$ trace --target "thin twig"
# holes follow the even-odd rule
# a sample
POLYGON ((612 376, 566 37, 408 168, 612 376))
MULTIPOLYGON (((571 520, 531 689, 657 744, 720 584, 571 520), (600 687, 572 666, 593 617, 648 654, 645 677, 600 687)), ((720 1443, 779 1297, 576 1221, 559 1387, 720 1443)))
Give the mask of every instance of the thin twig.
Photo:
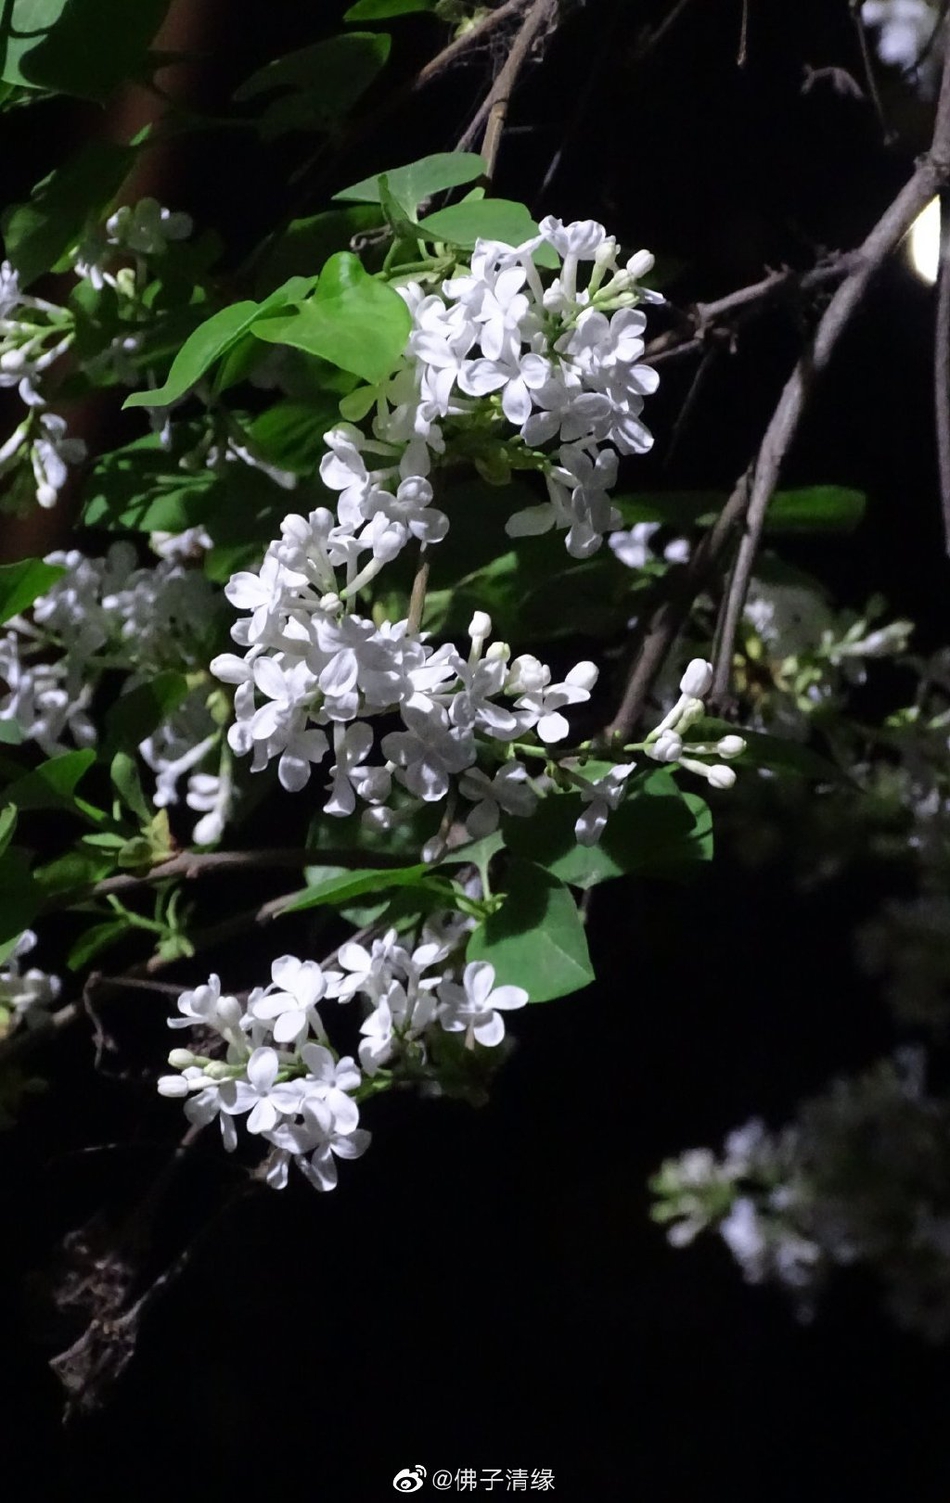
POLYGON ((467 150, 473 145, 484 128, 481 151, 485 164, 485 175, 490 179, 493 174, 511 98, 520 73, 536 40, 546 26, 554 20, 560 0, 534 0, 513 42, 507 58, 484 100, 458 143, 457 150, 467 150))
POLYGON ((407 635, 411 637, 417 635, 421 627, 425 604, 428 582, 430 565, 425 543, 420 543, 418 562, 412 585, 407 620, 407 635))
POLYGON ((739 44, 737 59, 737 67, 741 69, 745 67, 748 55, 749 0, 741 0, 742 5, 739 44))
POLYGON ((402 865, 398 859, 357 851, 286 849, 262 849, 197 853, 185 852, 152 868, 144 874, 121 874, 98 881, 91 890, 92 897, 131 892, 168 879, 181 878, 193 880, 221 872, 266 869, 295 869, 314 864, 359 866, 402 865))
POLYGON ((889 145, 894 139, 893 133, 889 127, 881 98, 865 27, 860 15, 862 0, 850 0, 851 14, 859 48, 867 91, 878 119, 885 145, 889 145))
POLYGON ((736 315, 754 311, 788 297, 801 298, 843 278, 860 264, 861 251, 845 253, 835 253, 807 272, 801 273, 787 269, 769 273, 766 277, 711 302, 697 304, 689 311, 678 310, 681 321, 679 328, 666 331, 648 344, 643 358, 656 366, 684 354, 701 351, 710 336, 732 328, 736 315))
POLYGON ((746 521, 725 605, 713 696, 722 699, 727 688, 736 633, 767 510, 785 454, 796 433, 805 403, 815 378, 825 369, 840 337, 863 298, 873 276, 906 233, 916 217, 950 177, 950 53, 945 62, 931 148, 918 162, 915 172, 864 241, 856 263, 834 295, 819 324, 813 341, 786 384, 752 466, 741 476, 727 504, 673 584, 671 594, 649 622, 641 650, 632 666, 619 709, 604 733, 610 739, 627 739, 643 708, 651 686, 694 601, 726 551, 736 524, 746 521))
POLYGON ((787 452, 796 435, 807 399, 816 378, 824 371, 841 336, 862 301, 873 275, 897 246, 950 171, 950 83, 945 90, 947 109, 947 135, 938 142, 946 158, 939 169, 932 150, 922 161, 910 182, 882 217, 863 245, 864 265, 850 275, 837 290, 821 320, 810 348, 806 350, 785 386, 756 457, 745 524, 724 602, 719 654, 715 663, 711 700, 721 702, 726 695, 731 675, 734 645, 768 509, 787 452))
POLYGON ((934 385, 937 450, 941 508, 946 552, 950 557, 950 193, 944 191, 940 196, 940 245, 934 342, 934 385))

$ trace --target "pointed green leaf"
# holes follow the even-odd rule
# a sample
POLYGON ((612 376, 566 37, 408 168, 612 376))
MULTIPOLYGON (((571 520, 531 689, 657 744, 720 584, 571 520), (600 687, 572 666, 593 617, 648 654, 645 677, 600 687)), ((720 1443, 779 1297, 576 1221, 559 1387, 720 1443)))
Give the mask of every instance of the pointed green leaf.
POLYGON ((611 813, 598 843, 592 847, 579 846, 574 833, 575 823, 585 807, 580 794, 550 795, 530 819, 505 818, 502 827, 510 849, 519 856, 529 857, 564 882, 584 890, 623 874, 656 877, 684 876, 712 856, 712 820, 708 805, 698 795, 682 792, 669 772, 660 768, 634 787, 619 809, 611 813))
MULTIPOLYGON (((521 244, 538 234, 538 227, 525 206, 518 202, 497 198, 470 199, 437 211, 421 221, 419 227, 427 239, 448 242, 469 250, 479 238, 495 240, 514 246, 521 244)), ((535 261, 544 266, 556 267, 561 264, 552 247, 542 244, 534 254, 535 261)))
POLYGON ((341 906, 366 893, 380 892, 395 888, 420 885, 430 872, 430 868, 423 864, 400 868, 365 869, 347 872, 321 880, 317 884, 297 894, 282 911, 289 912, 327 904, 341 906))
POLYGON ((260 305, 253 300, 245 300, 223 309, 213 315, 189 335, 174 359, 166 381, 158 389, 133 392, 124 402, 124 408, 166 406, 185 396, 212 364, 230 349, 251 325, 260 312, 260 305))
POLYGON ((409 13, 428 12, 434 11, 439 0, 358 0, 344 13, 343 19, 347 22, 368 21, 386 19, 409 13))
POLYGON ((368 275, 356 255, 343 251, 329 259, 320 277, 315 295, 290 315, 273 317, 254 324, 253 331, 257 337, 272 342, 292 345, 376 384, 392 371, 405 347, 411 327, 411 316, 405 303, 392 288, 368 275))
POLYGON ((419 205, 436 194, 468 183, 482 176, 485 170, 484 159, 476 153, 451 152, 432 154, 405 166, 391 169, 363 180, 335 194, 333 199, 340 201, 380 204, 381 200, 380 178, 385 176, 389 191, 410 217, 414 217, 419 205))
POLYGON ((51 565, 39 559, 28 559, 17 563, 0 566, 0 623, 6 622, 26 609, 66 573, 65 567, 57 565, 51 565))
POLYGON ((486 960, 494 966, 498 984, 522 986, 528 993, 530 1002, 545 1002, 578 990, 594 981, 584 928, 573 897, 566 886, 533 862, 515 859, 508 870, 508 892, 502 907, 474 930, 467 947, 467 960, 486 960))
POLYGON ((42 809, 56 809, 73 806, 75 788, 84 774, 95 761, 95 753, 90 748, 61 754, 45 762, 41 766, 17 779, 4 790, 4 799, 16 805, 19 810, 42 809))

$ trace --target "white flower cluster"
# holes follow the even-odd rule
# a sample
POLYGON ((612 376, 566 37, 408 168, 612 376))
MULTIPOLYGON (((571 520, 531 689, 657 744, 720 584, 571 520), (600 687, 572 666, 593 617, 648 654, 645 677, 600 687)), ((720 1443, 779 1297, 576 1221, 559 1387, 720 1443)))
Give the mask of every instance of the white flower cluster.
POLYGON ((69 465, 80 463, 86 456, 86 446, 83 440, 67 436, 65 419, 47 410, 46 400, 38 386, 39 378, 68 350, 73 341, 72 316, 65 309, 21 292, 17 274, 8 261, 0 264, 0 389, 16 386, 28 412, 0 447, 0 477, 25 466, 32 474, 36 500, 41 507, 52 508, 66 480, 69 465))
POLYGON ((133 289, 131 279, 121 271, 114 273, 107 270, 108 263, 118 254, 132 255, 138 259, 159 256, 164 253, 169 243, 189 238, 193 228, 191 216, 163 207, 152 197, 146 197, 131 205, 123 205, 110 216, 102 227, 98 226, 87 234, 75 253, 73 264, 76 274, 85 279, 97 290, 107 285, 117 292, 128 295, 133 289))
POLYGON ((900 68, 927 98, 932 96, 939 80, 945 43, 945 27, 941 5, 923 0, 865 0, 860 12, 864 24, 877 30, 876 46, 883 63, 900 68))
POLYGON ((721 763, 709 764, 695 759, 702 756, 719 756, 730 760, 739 756, 746 750, 746 742, 739 735, 727 734, 713 743, 684 742, 684 737, 692 726, 705 715, 704 700, 713 685, 713 665, 702 659, 694 659, 688 665, 681 679, 679 697, 666 715, 647 737, 645 745, 646 755, 661 763, 674 763, 703 778, 713 787, 722 790, 733 787, 736 780, 735 770, 721 763))
POLYGON ((416 798, 426 802, 444 800, 456 775, 467 773, 463 795, 484 808, 475 825, 483 834, 497 823, 498 809, 529 814, 535 805, 524 765, 511 760, 492 778, 475 770, 480 745, 500 741, 503 760, 510 743, 534 730, 546 744, 565 739, 570 729, 562 710, 588 699, 598 673, 592 662, 577 664, 561 683, 553 683, 550 669, 530 655, 512 658, 506 643, 485 647, 492 621, 479 611, 470 623, 470 651, 464 658, 452 644, 434 648, 409 629, 408 620, 380 625, 346 610, 345 600, 358 586, 358 539, 325 508, 304 517, 291 515, 282 522, 282 539, 270 545, 259 571, 235 574, 225 590, 230 602, 252 614, 234 624, 232 635, 247 651, 243 657, 222 653, 211 662, 212 672, 235 686, 235 720, 227 735, 235 754, 253 753, 252 770, 260 770, 277 757, 280 784, 291 792, 306 786, 313 766, 322 762, 334 744, 326 813, 342 817, 354 812, 357 797, 374 806, 389 798, 393 775, 416 798), (382 765, 370 763, 375 736, 365 717, 399 713, 403 727, 381 737, 382 765), (335 570, 345 566, 349 583, 343 588, 335 570))
POLYGON ((827 1094, 804 1103, 795 1122, 773 1135, 757 1119, 728 1136, 721 1159, 706 1149, 693 1150, 665 1163, 651 1185, 660 1198, 653 1217, 669 1223, 668 1238, 673 1245, 686 1246, 705 1228, 717 1229, 750 1282, 776 1281, 793 1292, 800 1316, 809 1317, 816 1292, 832 1268, 862 1265, 876 1271, 886 1284, 888 1306, 899 1323, 934 1340, 950 1336, 950 1200, 948 1192, 950 1102, 926 1093, 921 1050, 905 1050, 857 1078, 836 1080, 827 1094))
POLYGON ((54 1005, 61 991, 60 979, 34 967, 23 970, 21 963, 22 957, 34 949, 38 936, 31 930, 26 930, 19 937, 12 951, 0 968, 0 1038, 22 1022, 28 1027, 43 1023, 48 1009, 54 1005))
POLYGON ((168 1019, 172 1028, 201 1027, 218 1036, 225 1048, 224 1058, 210 1058, 185 1049, 173 1049, 168 1062, 181 1073, 162 1077, 157 1087, 164 1096, 185 1098, 185 1113, 190 1121, 203 1126, 218 1118, 226 1151, 237 1146, 236 1117, 246 1117, 246 1130, 271 1146, 266 1178, 273 1189, 286 1186, 291 1160, 317 1189, 330 1190, 337 1182, 336 1158, 357 1158, 367 1149, 371 1135, 359 1126, 358 1099, 386 1081, 367 1083, 403 1058, 424 1064, 426 1031, 437 1025, 449 1033, 463 1033, 466 1044, 498 1045, 505 1034, 502 1012, 526 1005, 528 994, 516 986, 495 986, 494 968, 484 961, 466 964, 460 978, 444 966, 452 944, 427 934, 412 951, 403 946, 392 929, 366 947, 352 940, 337 953, 338 970, 288 955, 273 961, 269 986, 252 990, 243 1006, 234 996, 222 996, 218 977, 178 998, 180 1016, 168 1019), (358 1067, 352 1056, 338 1057, 331 1047, 317 1006, 331 1000, 343 1006, 358 996, 364 1004, 358 1067))
POLYGON ((487 478, 504 479, 512 462, 544 472, 549 500, 512 515, 506 528, 512 537, 564 529, 569 553, 588 558, 621 520, 608 495, 616 480, 618 454, 645 453, 653 440, 641 417, 644 399, 659 384, 655 370, 641 363, 645 318, 635 303, 662 300, 636 283, 653 265, 653 256, 641 251, 618 268, 616 241, 594 220, 567 224, 548 216, 536 236, 518 246, 479 239, 468 270, 445 281, 436 293, 413 281, 397 288, 414 315, 404 364, 388 382, 368 393, 375 406, 371 439, 349 428, 344 443, 327 434, 333 453, 321 469, 325 483, 344 492, 340 522, 395 553, 393 526, 428 543, 443 538, 449 520, 428 505, 432 498, 426 477, 452 454, 456 436, 464 431, 465 453, 487 478), (545 289, 533 254, 543 245, 560 257, 559 273, 545 289), (369 472, 364 454, 383 456, 384 467, 369 472), (581 265, 590 267, 585 286, 577 284, 581 265))
MULTIPOLYGON (((139 568, 133 545, 118 541, 103 558, 88 558, 77 550, 50 553, 45 562, 65 568, 65 574, 34 602, 29 617, 13 618, 0 638, 0 679, 8 690, 0 699, 0 721, 11 721, 51 757, 67 749, 67 738, 80 747, 94 745, 98 735, 89 711, 102 671, 115 667, 127 672, 126 692, 163 670, 196 671, 205 667, 209 632, 220 598, 201 572, 170 558, 139 568)), ((187 805, 204 815, 193 835, 197 844, 211 843, 220 838, 230 805, 231 782, 222 772, 193 771, 218 748, 222 735, 207 706, 208 689, 198 686, 138 749, 157 776, 156 807, 176 802, 178 780, 189 772, 187 805)))

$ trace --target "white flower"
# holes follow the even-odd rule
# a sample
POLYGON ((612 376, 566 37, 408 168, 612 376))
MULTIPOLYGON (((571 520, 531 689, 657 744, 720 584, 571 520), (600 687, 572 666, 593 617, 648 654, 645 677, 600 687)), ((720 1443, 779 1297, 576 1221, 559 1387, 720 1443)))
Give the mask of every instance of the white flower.
POLYGON ((511 984, 495 988, 495 969, 489 962, 474 961, 465 966, 460 983, 444 980, 438 990, 439 1004, 437 1014, 441 1026, 448 1032, 465 1032, 468 1045, 474 1040, 486 1047, 499 1044, 506 1033, 500 1010, 518 1009, 528 1003, 528 992, 511 984))
POLYGON ((476 806, 466 817, 466 828, 474 840, 488 834, 497 828, 501 811, 520 817, 528 817, 536 810, 538 798, 528 782, 527 769, 519 761, 506 762, 491 779, 476 766, 463 773, 459 783, 459 792, 476 806))
POLYGON ((577 665, 569 671, 564 682, 559 684, 550 684, 550 669, 543 669, 543 681, 539 688, 524 694, 515 701, 515 709, 521 712, 520 721, 522 728, 535 728, 542 742, 552 743, 562 740, 569 734, 570 724, 560 711, 567 706, 588 701, 599 672, 593 663, 585 661, 577 665))
POLYGON ((268 1174, 268 1183, 274 1188, 283 1188, 287 1181, 287 1170, 290 1157, 312 1185, 323 1192, 336 1187, 338 1177, 335 1158, 354 1159, 360 1157, 370 1145, 371 1133, 359 1128, 344 1133, 336 1127, 332 1109, 318 1098, 304 1102, 301 1123, 284 1123, 268 1133, 268 1138, 280 1150, 268 1174))
POLYGON ((274 1038, 279 1043, 293 1043, 300 1039, 311 1027, 318 1037, 323 1037, 323 1029, 315 1006, 326 994, 328 981, 320 965, 314 961, 303 962, 289 954, 274 960, 271 969, 272 982, 266 993, 248 1010, 254 1018, 272 1022, 274 1038))
POLYGON ((280 1057, 273 1048, 263 1047, 254 1050, 246 1064, 246 1079, 224 1079, 220 1086, 220 1110, 229 1116, 249 1114, 246 1125, 249 1132, 256 1134, 272 1132, 284 1116, 291 1115, 297 1110, 300 1099, 300 1087, 296 1082, 288 1081, 277 1083, 277 1076, 281 1069, 280 1057))
POLYGON ((389 795, 391 787, 391 775, 385 767, 366 767, 365 761, 373 746, 373 734, 371 728, 364 722, 356 722, 346 727, 341 724, 334 725, 334 745, 335 761, 331 769, 331 797, 324 806, 324 813, 345 818, 355 810, 357 795, 370 803, 382 803, 389 795))
POLYGON ((580 790, 582 800, 586 807, 575 823, 575 836, 579 843, 585 846, 592 846, 597 843, 606 824, 608 814, 618 807, 623 795, 626 780, 633 771, 635 763, 616 765, 599 780, 580 790))

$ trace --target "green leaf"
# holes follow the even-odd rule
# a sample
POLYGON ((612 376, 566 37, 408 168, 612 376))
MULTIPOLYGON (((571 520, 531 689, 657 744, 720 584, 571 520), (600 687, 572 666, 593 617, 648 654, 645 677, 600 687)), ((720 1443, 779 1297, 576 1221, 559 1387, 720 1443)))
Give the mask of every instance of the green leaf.
MULTIPOLYGON (((66 894, 85 890, 113 870, 114 862, 111 855, 79 847, 34 870, 33 877, 45 898, 60 897, 66 894)), ((114 838, 121 844, 121 837, 114 838)))
POLYGON ((345 12, 343 18, 346 22, 369 21, 390 18, 409 13, 428 12, 434 11, 439 0, 358 0, 345 12))
POLYGON ((355 236, 380 227, 384 219, 377 207, 355 204, 350 207, 330 210, 307 218, 294 220, 285 231, 273 237, 262 254, 256 274, 255 289, 259 295, 293 275, 312 275, 318 272, 330 256, 336 252, 349 249, 355 236))
MULTIPOLYGON (((766 529, 773 532, 805 533, 852 532, 862 519, 866 505, 866 497, 862 492, 839 486, 818 486, 796 490, 775 492, 771 500, 766 517, 766 529)), ((614 497, 614 501, 621 511, 626 527, 641 521, 657 521, 678 529, 710 526, 728 501, 726 493, 701 491, 697 492, 672 492, 614 497)))
POLYGON ((74 791, 80 780, 95 760, 95 752, 89 748, 61 754, 45 762, 41 766, 17 779, 4 790, 4 799, 16 805, 19 810, 56 809, 71 808, 75 803, 74 791))
POLYGON ((110 778, 122 801, 133 814, 144 823, 148 823, 152 815, 152 811, 146 799, 142 789, 137 766, 133 757, 126 752, 119 750, 112 759, 110 769, 110 778))
POLYGON ((5 0, 0 33, 0 79, 11 84, 56 91, 94 100, 106 99, 121 81, 137 73, 168 7, 167 0, 52 0, 5 0))
POLYGON ((29 859, 24 851, 10 846, 0 858, 0 943, 16 939, 32 922, 40 908, 42 895, 34 880, 29 868, 29 859))
POLYGON ((204 468, 193 474, 179 469, 161 445, 159 435, 150 433, 122 448, 103 455, 94 466, 86 482, 83 521, 86 526, 147 532, 161 531, 180 532, 205 520, 213 497, 221 487, 221 479, 214 471, 204 468))
POLYGON ((294 314, 267 319, 253 326, 255 336, 272 342, 292 345, 376 384, 385 378, 396 364, 405 347, 411 327, 411 316, 405 303, 392 288, 368 275, 355 255, 344 251, 330 258, 321 276, 314 296, 294 314))
POLYGON ((498 984, 522 986, 528 993, 530 1002, 544 1002, 577 991, 594 980, 584 929, 574 900, 566 886, 533 862, 515 859, 509 868, 507 896, 501 908, 489 917, 471 934, 466 953, 468 961, 485 960, 494 966, 498 984))
POLYGON ((333 199, 340 201, 381 204, 381 178, 386 177, 388 190, 410 217, 414 218, 419 205, 436 194, 473 181, 483 175, 485 168, 484 159, 475 153, 452 152, 432 154, 405 166, 393 169, 363 180, 335 194, 333 199))
POLYGON ((585 807, 580 794, 550 795, 530 819, 505 818, 501 825, 512 854, 529 857, 563 882, 585 890, 603 881, 624 875, 675 877, 687 875, 695 865, 712 859, 712 818, 707 804, 699 796, 681 791, 668 771, 661 769, 641 780, 617 811, 610 813, 599 842, 591 848, 578 845, 574 832, 575 823, 585 807))
POLYGON ((251 300, 245 300, 221 309, 190 334, 175 357, 167 378, 162 386, 154 390, 133 392, 124 402, 123 408, 167 406, 185 396, 216 360, 226 353, 251 326, 261 310, 261 305, 251 300))
POLYGON ((9 845, 16 826, 18 815, 17 807, 8 804, 0 812, 0 857, 9 845))
POLYGON ((101 217, 117 194, 137 157, 137 149, 104 141, 92 141, 36 186, 27 202, 11 206, 3 217, 2 227, 7 257, 17 271, 24 287, 54 267, 69 250, 78 243, 88 222, 101 217))
MULTIPOLYGON (((189 688, 186 676, 171 670, 161 672, 119 697, 105 715, 102 753, 104 760, 113 762, 113 781, 115 781, 115 761, 119 752, 136 747, 158 727, 186 697, 189 688)), ((145 817, 152 817, 150 808, 145 817)))
MULTIPOLYGON (((468 200, 437 211, 421 221, 419 227, 427 239, 448 242, 469 250, 479 238, 491 239, 516 246, 538 234, 538 226, 522 203, 498 198, 489 198, 481 200, 468 200)), ((555 267, 561 264, 552 247, 544 244, 535 252, 534 259, 541 265, 555 267)))
POLYGON ((766 526, 770 531, 791 532, 851 532, 858 526, 864 515, 867 498, 863 492, 845 487, 825 485, 777 492, 770 502, 766 518, 766 526))
POLYGON ((96 954, 119 941, 130 932, 128 922, 124 919, 113 919, 94 925, 83 934, 74 944, 69 952, 66 964, 71 971, 81 970, 96 954))
POLYGON ((342 907, 360 895, 409 886, 424 886, 424 881, 430 874, 430 868, 423 864, 399 868, 364 869, 330 877, 296 895, 281 911, 286 913, 328 904, 342 907))
POLYGON ((271 139, 289 130, 297 129, 327 131, 347 114, 385 65, 392 41, 386 33, 354 32, 317 42, 271 62, 251 75, 234 93, 235 101, 244 102, 265 94, 280 91, 282 96, 266 107, 260 119, 260 131, 264 139, 271 139))
POLYGON ((16 563, 0 566, 0 623, 6 622, 26 609, 66 573, 66 569, 58 565, 50 565, 39 559, 29 559, 16 563))
POLYGON ((250 423, 248 431, 254 447, 268 462, 301 475, 313 477, 317 471, 320 459, 326 451, 323 434, 338 422, 339 403, 334 394, 327 394, 323 401, 315 400, 309 403, 282 401, 269 408, 250 423))

